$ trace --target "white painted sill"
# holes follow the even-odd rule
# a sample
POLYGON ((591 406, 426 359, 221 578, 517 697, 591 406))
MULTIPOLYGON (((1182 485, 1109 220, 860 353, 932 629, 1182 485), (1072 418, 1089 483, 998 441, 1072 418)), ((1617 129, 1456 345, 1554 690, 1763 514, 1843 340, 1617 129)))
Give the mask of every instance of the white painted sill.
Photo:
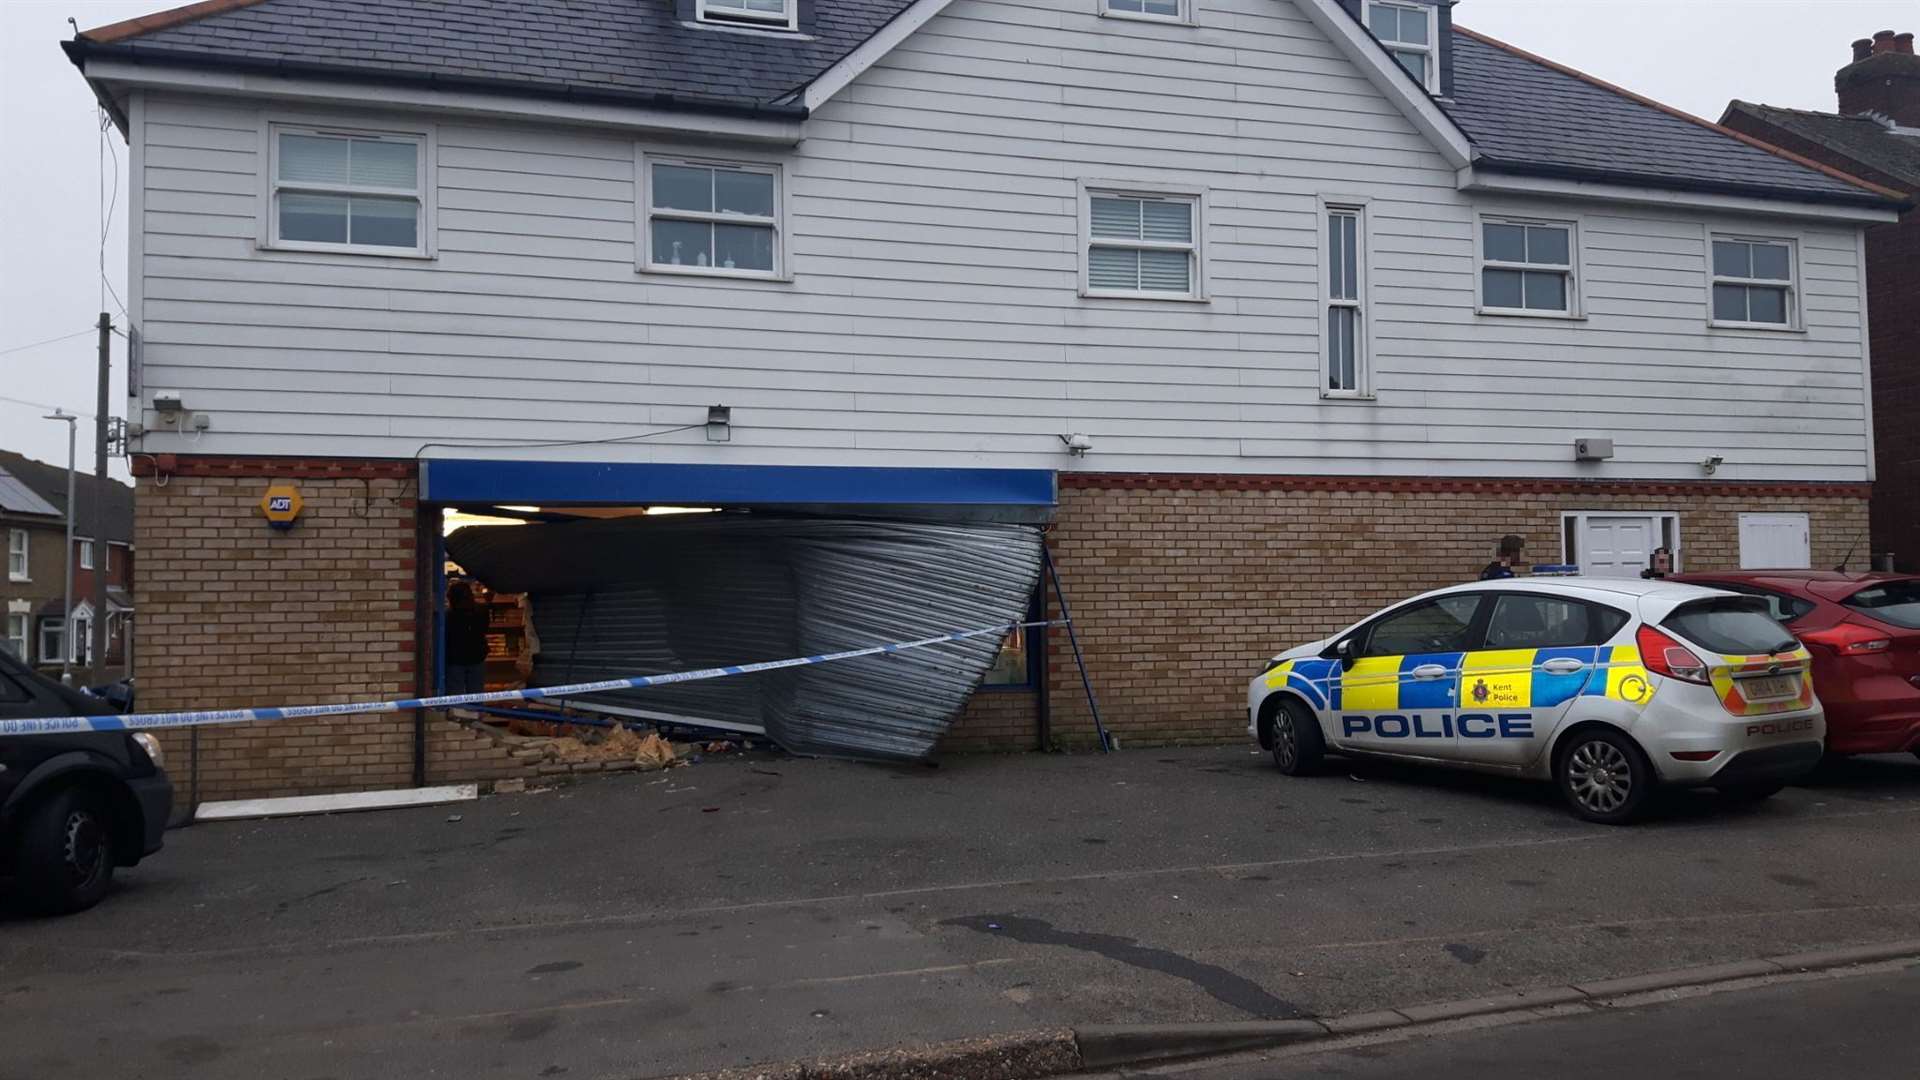
POLYGON ((1116 291, 1083 289, 1078 293, 1082 299, 1099 300, 1117 300, 1135 302, 1143 301, 1152 302, 1194 304, 1211 304, 1211 298, 1207 295, 1183 295, 1159 293, 1116 291))
POLYGON ((1804 334, 1809 331, 1803 326, 1763 323, 1729 322, 1709 320, 1709 330, 1742 331, 1755 331, 1768 334, 1804 334))
POLYGON ((1509 309, 1476 307, 1476 315, 1483 317, 1498 318, 1540 319, 1562 321, 1587 321, 1588 317, 1585 313, 1552 312, 1524 309, 1509 309))
POLYGON ((1321 400, 1325 402, 1373 403, 1377 401, 1377 394, 1373 392, 1341 391, 1323 391, 1319 392, 1321 400))
POLYGON ((791 273, 769 273, 712 267, 682 266, 663 264, 647 264, 636 267, 637 272, 643 275, 656 275, 668 277, 687 277, 720 279, 730 281, 761 282, 773 284, 791 284, 794 279, 791 273))
POLYGON ((1103 5, 1097 14, 1101 18, 1139 22, 1170 26, 1197 28, 1199 24, 1191 18, 1162 16, 1154 14, 1107 10, 1103 5))
POLYGON ((280 241, 268 243, 256 243, 255 249, 262 252, 341 255, 361 259, 400 259, 416 261, 433 261, 437 256, 432 252, 377 248, 349 245, 313 244, 280 241))

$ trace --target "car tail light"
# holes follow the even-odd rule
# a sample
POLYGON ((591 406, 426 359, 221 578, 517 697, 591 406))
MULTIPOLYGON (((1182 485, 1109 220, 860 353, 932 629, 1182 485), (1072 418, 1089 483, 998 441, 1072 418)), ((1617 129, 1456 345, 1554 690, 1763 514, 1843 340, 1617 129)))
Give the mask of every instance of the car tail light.
POLYGON ((1882 652, 1891 647, 1891 639, 1869 628, 1843 622, 1830 627, 1807 632, 1800 635, 1802 642, 1818 644, 1841 654, 1854 655, 1882 652))
POLYGON ((1650 672, 1683 681, 1705 685, 1710 684, 1707 666, 1696 654, 1675 639, 1653 626, 1643 624, 1638 630, 1637 641, 1642 663, 1650 672))
POLYGON ((1708 750, 1704 751, 1677 751, 1671 752, 1671 756, 1677 760, 1691 762, 1701 762, 1710 761, 1721 752, 1716 750, 1708 750))

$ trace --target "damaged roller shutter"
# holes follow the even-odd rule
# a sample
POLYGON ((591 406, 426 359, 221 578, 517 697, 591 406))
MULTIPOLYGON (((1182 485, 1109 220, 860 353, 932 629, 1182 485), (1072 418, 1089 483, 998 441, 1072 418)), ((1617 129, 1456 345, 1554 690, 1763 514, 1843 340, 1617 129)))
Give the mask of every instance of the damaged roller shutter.
MULTIPOLYGON (((528 594, 539 647, 531 683, 540 686, 820 654, 1023 620, 1042 568, 1041 533, 1036 525, 983 522, 942 522, 718 513, 464 528, 447 538, 450 557, 495 591, 528 594)), ((907 652, 687 684, 595 695, 595 700, 639 712, 762 729, 788 751, 805 754, 909 760, 928 756, 995 659, 1000 641, 989 635, 907 652)))

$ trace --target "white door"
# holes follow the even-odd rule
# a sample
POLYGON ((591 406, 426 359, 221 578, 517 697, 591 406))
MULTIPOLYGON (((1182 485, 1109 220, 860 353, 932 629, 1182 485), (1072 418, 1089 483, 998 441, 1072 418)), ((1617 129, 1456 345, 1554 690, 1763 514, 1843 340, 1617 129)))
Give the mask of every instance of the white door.
POLYGON ((1804 513, 1744 513, 1739 516, 1740 569, 1810 569, 1810 528, 1808 515, 1804 513))
POLYGON ((1590 516, 1585 519, 1579 542, 1579 563, 1583 577, 1637 578, 1648 567, 1652 551, 1658 544, 1658 520, 1650 516, 1590 516))

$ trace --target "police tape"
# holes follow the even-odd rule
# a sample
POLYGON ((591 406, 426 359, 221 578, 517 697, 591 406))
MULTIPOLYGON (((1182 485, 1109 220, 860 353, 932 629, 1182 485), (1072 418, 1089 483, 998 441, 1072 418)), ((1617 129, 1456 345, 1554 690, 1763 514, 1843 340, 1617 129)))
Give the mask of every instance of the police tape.
POLYGON ((72 716, 0 720, 0 736, 146 730, 250 722, 398 712, 422 709, 576 697, 616 690, 637 689, 771 671, 890 654, 994 634, 1003 635, 1017 629, 1065 625, 1063 620, 1006 623, 915 640, 809 656, 654 675, 636 676, 557 686, 373 702, 97 716, 72 716))

